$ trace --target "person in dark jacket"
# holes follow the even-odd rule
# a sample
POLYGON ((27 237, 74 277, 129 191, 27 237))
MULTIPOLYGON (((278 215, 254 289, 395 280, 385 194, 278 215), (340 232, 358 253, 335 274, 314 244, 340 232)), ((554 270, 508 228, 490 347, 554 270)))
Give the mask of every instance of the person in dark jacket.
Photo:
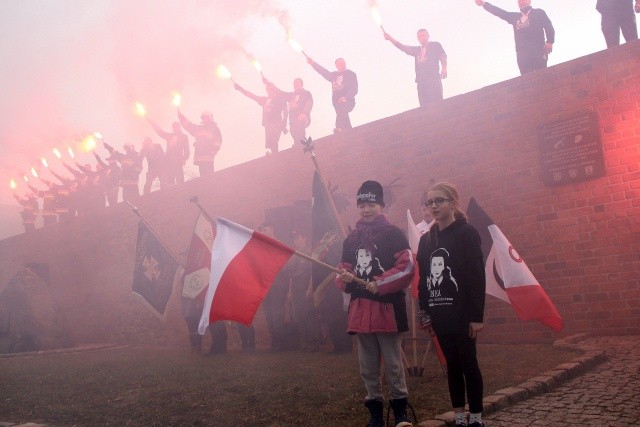
POLYGON ((475 0, 477 5, 481 6, 490 13, 504 20, 513 26, 516 50, 517 60, 521 75, 547 67, 548 56, 552 51, 555 40, 555 31, 551 22, 545 11, 541 9, 532 9, 530 0, 517 0, 520 12, 508 12, 482 0, 475 0))
POLYGON ((150 194, 152 184, 156 178, 159 180, 160 188, 166 188, 165 171, 165 153, 160 144, 154 143, 150 137, 145 137, 142 144, 142 148, 140 152, 140 161, 146 158, 147 162, 147 170, 145 182, 143 189, 143 194, 150 194))
POLYGON ((289 131, 295 145, 306 139, 306 129, 310 124, 310 115, 313 105, 313 98, 311 93, 304 88, 302 78, 297 78, 293 80, 293 92, 287 92, 280 89, 264 77, 263 79, 264 84, 271 83, 276 90, 286 99, 288 105, 289 125, 289 131))
POLYGON ((402 338, 408 327, 405 297, 405 289, 409 287, 416 271, 412 253, 404 233, 397 227, 391 224, 381 212, 384 206, 382 185, 375 181, 365 181, 357 192, 357 204, 361 219, 357 222, 355 230, 348 235, 343 244, 342 260, 338 267, 341 272, 336 279, 336 285, 350 296, 347 332, 357 336, 360 371, 367 392, 365 404, 371 416, 368 426, 384 426, 382 385, 380 379, 380 368, 383 361, 396 426, 410 426, 406 411, 408 394, 402 360, 402 338), (366 286, 356 282, 355 277, 367 281, 366 286))
POLYGON ((418 323, 421 328, 433 327, 447 362, 447 373, 450 397, 456 419, 456 426, 467 426, 465 407, 465 390, 469 405, 469 426, 482 427, 483 395, 483 381, 476 355, 476 339, 483 326, 486 281, 479 233, 467 222, 466 217, 458 208, 459 200, 457 189, 450 183, 437 183, 425 192, 425 204, 430 210, 435 223, 419 240, 417 259, 420 274, 418 323))
POLYGON ((34 193, 29 193, 26 198, 22 198, 15 193, 13 195, 17 202, 24 208, 21 214, 22 219, 25 232, 30 232, 35 231, 35 224, 37 216, 39 212, 39 207, 38 202, 36 197, 34 193))
POLYGON ((167 132, 162 129, 151 119, 147 118, 155 133, 166 141, 165 173, 165 182, 169 185, 184 183, 184 174, 183 167, 190 156, 189 142, 188 137, 182 130, 180 123, 175 121, 172 125, 172 132, 167 132))
POLYGON ((330 72, 326 69, 318 64, 312 59, 308 57, 307 61, 316 71, 332 84, 332 101, 336 114, 336 119, 334 133, 338 133, 347 129, 352 129, 349 113, 355 108, 355 96, 358 92, 358 83, 356 73, 346 68, 346 61, 342 58, 336 59, 335 64, 337 70, 330 72))
POLYGON ((442 45, 438 42, 429 41, 429 32, 425 29, 421 29, 417 31, 417 36, 420 46, 408 46, 400 43, 385 31, 384 34, 385 39, 390 41, 394 46, 408 55, 414 57, 417 88, 420 106, 424 106, 430 103, 443 99, 443 89, 441 79, 447 78, 447 57, 442 45))
POLYGON ((286 126, 288 113, 286 99, 283 93, 277 90, 272 83, 266 81, 265 85, 267 96, 259 96, 245 89, 238 84, 234 82, 234 89, 237 90, 247 97, 253 100, 262 107, 262 123, 265 133, 265 141, 266 155, 278 153, 279 149, 278 145, 281 134, 287 132, 286 126))
POLYGON ((601 27, 607 47, 611 47, 620 45, 620 34, 621 31, 626 43, 638 39, 638 32, 634 13, 640 13, 640 0, 635 0, 635 7, 634 0, 597 0, 596 8, 601 15, 601 27))
POLYGON ((121 153, 105 142, 103 142, 104 147, 109 151, 111 157, 117 160, 121 167, 121 176, 120 185, 122 188, 122 197, 123 201, 133 201, 140 195, 139 190, 139 176, 142 169, 142 159, 139 153, 134 148, 133 144, 126 144, 123 146, 125 153, 121 153))
POLYGON ((222 137, 220 129, 213 119, 213 114, 208 111, 203 111, 201 115, 201 123, 197 124, 193 123, 188 119, 178 110, 178 118, 181 126, 195 138, 194 145, 194 158, 193 163, 198 166, 200 176, 208 175, 214 172, 214 159, 220 149, 222 141, 222 137))
POLYGON ((114 206, 118 203, 119 189, 122 171, 115 158, 111 156, 107 157, 107 162, 103 161, 97 153, 94 153, 94 156, 101 167, 100 172, 100 181, 109 206, 114 206))
POLYGON ((55 186, 50 182, 46 190, 41 190, 28 183, 28 188, 38 197, 43 199, 42 210, 43 221, 45 226, 58 222, 58 216, 56 208, 56 204, 57 192, 55 186))

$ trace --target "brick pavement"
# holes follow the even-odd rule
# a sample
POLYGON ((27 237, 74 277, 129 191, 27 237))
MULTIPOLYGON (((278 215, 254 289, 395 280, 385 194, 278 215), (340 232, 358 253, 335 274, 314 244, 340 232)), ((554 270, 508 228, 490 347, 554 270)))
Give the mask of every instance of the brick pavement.
MULTIPOLYGON (((640 426, 640 336, 594 337, 579 335, 557 343, 559 345, 569 345, 585 350, 585 355, 510 389, 501 390, 490 396, 485 396, 485 424, 489 427, 497 427, 508 426, 512 427, 535 426, 555 427, 578 426, 616 427, 621 426, 640 426)), ((454 418, 451 412, 418 424, 424 427, 443 427, 454 418)))

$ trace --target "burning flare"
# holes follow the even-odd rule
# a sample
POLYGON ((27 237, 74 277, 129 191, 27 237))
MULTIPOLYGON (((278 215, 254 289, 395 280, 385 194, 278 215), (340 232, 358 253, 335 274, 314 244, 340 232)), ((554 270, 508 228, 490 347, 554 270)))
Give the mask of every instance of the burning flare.
POLYGON ((69 147, 71 146, 67 147, 67 151, 71 159, 74 159, 75 157, 74 153, 71 147, 69 147))
POLYGON ((97 145, 96 139, 95 139, 94 135, 88 135, 82 142, 82 143, 81 147, 82 151, 87 152, 91 151, 95 149, 97 145))
POLYGON ((216 70, 216 74, 218 78, 225 79, 231 79, 232 77, 231 73, 230 72, 227 67, 222 64, 219 64, 216 70))
POLYGON ((60 151, 56 148, 54 148, 53 147, 52 152, 58 159, 61 159, 61 155, 60 151))
POLYGON ((258 60, 254 58, 251 61, 251 62, 254 67, 258 72, 262 73, 262 67, 258 60))
POLYGON ((298 52, 302 52, 302 47, 300 43, 294 39, 293 38, 289 38, 288 40, 288 44, 296 51, 298 52))
POLYGON ((370 7, 372 17, 376 25, 382 27, 382 18, 379 10, 377 6, 373 5, 370 7))
POLYGON ((93 135, 96 139, 103 139, 103 137, 101 133, 99 132, 94 132, 93 135))
POLYGON ((146 110, 144 106, 144 105, 139 102, 136 102, 134 108, 135 108, 135 112, 138 116, 143 117, 146 115, 146 110))
POLYGON ((304 51, 301 44, 296 40, 292 37, 292 33, 288 31, 287 41, 290 46, 297 52, 301 52, 304 56, 308 58, 307 54, 304 51))
POLYGON ((176 92, 172 92, 172 105, 176 106, 174 107, 179 107, 181 103, 182 98, 180 93, 176 92))
POLYGON ((33 177, 38 178, 38 174, 35 168, 36 167, 31 167, 31 175, 32 173, 33 177))
POLYGON ((10 187, 13 191, 14 190, 17 188, 17 184, 15 180, 13 179, 11 179, 10 182, 10 187))
POLYGON ((41 160, 42 165, 46 168, 49 168, 46 158, 42 157, 41 160))
POLYGON ((25 182, 28 183, 28 179, 29 179, 27 174, 25 172, 22 177, 25 182))

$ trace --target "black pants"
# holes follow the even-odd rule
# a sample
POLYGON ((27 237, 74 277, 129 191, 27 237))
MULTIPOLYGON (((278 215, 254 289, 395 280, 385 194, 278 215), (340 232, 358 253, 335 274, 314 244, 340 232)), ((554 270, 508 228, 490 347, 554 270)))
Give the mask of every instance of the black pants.
POLYGON ((540 69, 546 68, 547 64, 548 56, 542 51, 537 51, 535 52, 517 52, 517 61, 521 75, 540 69))
POLYGON ((335 125, 336 129, 344 130, 345 129, 351 129, 352 127, 349 116, 349 113, 354 109, 355 105, 355 99, 349 99, 344 102, 334 102, 334 108, 336 112, 336 120, 335 125))
POLYGON ((476 340, 470 338, 465 334, 448 335, 446 334, 438 334, 437 336, 447 363, 447 368, 448 384, 451 402, 454 408, 465 407, 465 387, 466 389, 466 396, 468 400, 470 413, 481 413, 483 410, 483 378, 477 362, 476 344, 476 340))
POLYGON ((205 176, 213 173, 214 171, 214 162, 212 161, 210 162, 199 162, 198 164, 199 172, 199 176, 205 176))
POLYGON ((279 150, 278 145, 279 141, 282 131, 282 123, 276 124, 268 124, 264 126, 265 132, 265 148, 269 150, 272 153, 278 153, 279 150))
POLYGON ((209 324, 209 330, 212 340, 210 349, 210 353, 217 354, 221 354, 226 353, 227 349, 227 337, 226 325, 224 321, 217 321, 209 324))
POLYGON ((612 13, 611 12, 602 14, 601 27, 608 48, 611 47, 620 45, 620 33, 621 31, 626 42, 638 39, 638 32, 636 24, 636 18, 633 12, 629 13, 612 13))
POLYGON ((242 350, 245 352, 255 352, 255 330, 254 326, 246 326, 243 324, 239 323, 237 324, 241 342, 242 350))
POLYGON ((298 144, 303 140, 306 140, 306 134, 307 120, 301 121, 296 117, 290 117, 289 128, 290 133, 294 143, 294 148, 298 144))
POLYGON ((441 80, 438 75, 438 78, 423 82, 419 82, 417 85, 418 96, 419 100, 419 105, 424 106, 430 103, 438 101, 443 99, 443 89, 441 80))
POLYGON ((198 317, 189 317, 184 317, 185 323, 186 321, 188 331, 189 339, 192 350, 200 351, 202 343, 202 336, 198 333, 198 329, 200 318, 198 317))

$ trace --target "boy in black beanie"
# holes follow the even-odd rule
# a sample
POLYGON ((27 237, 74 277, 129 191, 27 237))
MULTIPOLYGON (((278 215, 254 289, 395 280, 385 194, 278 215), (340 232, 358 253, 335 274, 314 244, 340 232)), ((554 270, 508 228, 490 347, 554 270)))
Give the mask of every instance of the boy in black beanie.
POLYGON ((336 285, 350 296, 347 333, 356 335, 358 346, 360 372, 367 391, 365 404, 371 415, 368 427, 384 427, 382 387, 380 381, 380 364, 383 359, 396 427, 411 426, 406 413, 408 395, 401 354, 402 333, 408 330, 408 325, 404 290, 409 287, 416 271, 413 256, 404 233, 397 227, 391 224, 381 212, 384 205, 382 185, 375 181, 365 181, 357 192, 357 204, 361 218, 343 244, 342 262, 337 266, 341 270, 336 279, 336 285), (353 281, 356 277, 369 283, 365 286, 353 281))

